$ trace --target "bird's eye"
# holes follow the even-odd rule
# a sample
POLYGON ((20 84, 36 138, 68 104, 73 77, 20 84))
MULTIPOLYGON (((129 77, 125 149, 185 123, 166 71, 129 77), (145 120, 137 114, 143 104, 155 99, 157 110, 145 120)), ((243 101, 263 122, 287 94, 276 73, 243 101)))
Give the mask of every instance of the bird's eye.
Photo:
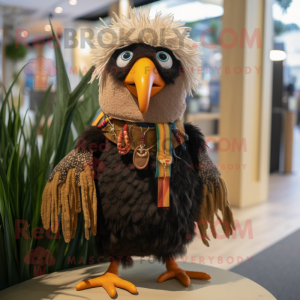
POLYGON ((158 61, 162 67, 166 69, 170 69, 171 68, 173 64, 172 57, 167 53, 163 51, 159 51, 161 52, 158 52, 156 56, 158 61))
POLYGON ((133 56, 133 53, 130 51, 125 51, 121 53, 118 57, 116 62, 119 67, 125 67, 129 62, 133 56))

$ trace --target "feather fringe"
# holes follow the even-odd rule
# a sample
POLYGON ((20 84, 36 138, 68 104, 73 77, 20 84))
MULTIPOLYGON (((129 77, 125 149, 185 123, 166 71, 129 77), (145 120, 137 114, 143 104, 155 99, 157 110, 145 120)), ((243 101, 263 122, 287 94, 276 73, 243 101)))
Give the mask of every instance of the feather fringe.
POLYGON ((157 12, 154 18, 150 18, 150 8, 138 9, 134 8, 130 10, 130 18, 123 16, 119 17, 114 13, 111 21, 111 25, 107 25, 102 19, 99 19, 104 23, 97 29, 99 34, 95 36, 92 41, 95 47, 91 49, 92 64, 96 67, 90 82, 99 78, 99 82, 102 90, 105 83, 106 72, 103 71, 112 54, 118 49, 128 46, 134 43, 144 43, 156 47, 166 47, 172 51, 174 55, 181 63, 184 71, 185 83, 185 87, 188 94, 192 95, 192 90, 196 91, 201 79, 201 74, 198 74, 198 69, 201 65, 200 55, 203 54, 199 51, 200 43, 193 41, 190 37, 190 27, 183 27, 185 23, 174 20, 174 17, 171 13, 163 17, 161 12, 157 12), (103 44, 98 43, 100 34, 103 44), (177 38, 180 33, 181 39, 177 38))
POLYGON ((233 216, 228 199, 228 193, 225 182, 220 176, 219 179, 219 185, 217 189, 210 181, 211 193, 206 183, 204 186, 204 198, 199 217, 198 225, 200 233, 203 242, 206 246, 210 246, 208 242, 210 240, 207 234, 208 227, 209 229, 210 227, 213 238, 217 238, 217 235, 215 227, 215 216, 216 216, 221 225, 224 233, 228 239, 231 236, 235 227, 233 216), (220 210, 223 219, 218 215, 220 210))
POLYGON ((87 168, 80 173, 80 185, 77 184, 75 177, 75 168, 69 170, 66 180, 59 184, 60 172, 56 173, 52 181, 47 183, 43 193, 42 200, 41 215, 43 224, 46 231, 50 228, 53 233, 58 232, 58 217, 61 212, 61 218, 62 230, 65 242, 68 242, 75 237, 77 227, 78 215, 81 211, 81 205, 83 211, 85 222, 85 236, 88 240, 90 227, 94 236, 97 232, 97 206, 96 189, 94 181, 94 172, 87 168), (81 188, 81 202, 80 199, 80 192, 79 185, 81 188))

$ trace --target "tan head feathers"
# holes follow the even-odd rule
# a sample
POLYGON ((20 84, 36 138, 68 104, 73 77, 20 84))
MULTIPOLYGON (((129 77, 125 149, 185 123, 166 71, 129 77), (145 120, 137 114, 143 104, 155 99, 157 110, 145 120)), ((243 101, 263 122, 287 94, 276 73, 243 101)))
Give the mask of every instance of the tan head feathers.
POLYGON ((94 47, 91 51, 92 59, 92 64, 96 67, 92 77, 91 82, 97 77, 101 86, 103 79, 102 73, 111 56, 115 50, 128 46, 135 43, 144 43, 156 47, 164 47, 170 49, 174 55, 181 63, 185 78, 184 83, 187 94, 191 94, 192 90, 196 90, 200 82, 200 75, 199 68, 201 64, 200 56, 201 54, 199 50, 200 44, 189 38, 190 27, 183 27, 184 24, 179 21, 174 21, 172 13, 166 16, 162 16, 161 12, 157 12, 154 19, 150 19, 150 9, 141 9, 137 10, 134 8, 130 10, 130 17, 126 18, 125 16, 119 17, 115 14, 111 21, 112 24, 108 26, 101 18, 102 24, 98 29, 99 33, 93 40, 94 47))

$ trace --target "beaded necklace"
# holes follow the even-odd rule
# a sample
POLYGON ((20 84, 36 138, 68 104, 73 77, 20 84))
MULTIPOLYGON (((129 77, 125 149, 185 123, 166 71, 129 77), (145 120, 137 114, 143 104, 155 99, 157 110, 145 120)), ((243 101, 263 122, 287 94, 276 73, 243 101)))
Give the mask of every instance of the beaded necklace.
POLYGON ((115 131, 115 123, 110 122, 115 118, 106 116, 101 110, 92 125, 96 126, 104 116, 105 119, 98 125, 98 128, 104 128, 109 123, 111 127, 110 134, 116 138, 118 151, 122 155, 128 154, 131 148, 130 139, 131 139, 134 147, 133 162, 136 168, 140 170, 147 168, 150 156, 149 150, 157 145, 156 172, 156 176, 158 179, 158 207, 168 208, 170 204, 170 188, 171 166, 173 159, 173 155, 177 158, 172 142, 172 133, 177 143, 177 144, 186 149, 181 140, 180 135, 184 138, 184 142, 189 140, 189 136, 179 128, 176 127, 176 121, 172 124, 164 123, 155 124, 157 143, 146 149, 146 133, 150 130, 149 126, 143 133, 143 129, 140 125, 141 133, 141 143, 139 146, 135 147, 133 136, 129 137, 131 134, 131 130, 134 125, 128 125, 125 121, 125 125, 121 128, 118 137, 115 131), (123 137, 126 145, 123 148, 122 146, 123 137))

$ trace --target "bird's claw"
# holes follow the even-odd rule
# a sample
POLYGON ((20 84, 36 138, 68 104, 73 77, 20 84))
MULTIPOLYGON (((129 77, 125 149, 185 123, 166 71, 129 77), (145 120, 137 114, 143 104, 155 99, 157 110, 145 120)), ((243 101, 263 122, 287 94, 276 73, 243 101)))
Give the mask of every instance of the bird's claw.
POLYGON ((108 272, 105 273, 105 274, 99 277, 93 278, 94 279, 85 280, 77 284, 76 289, 77 291, 89 288, 96 287, 102 287, 106 290, 110 297, 115 297, 116 293, 116 287, 124 289, 136 295, 137 291, 137 290, 136 286, 128 281, 121 279, 118 275, 108 272))
POLYGON ((158 279, 158 283, 160 283, 172 278, 177 278, 180 282, 186 286, 190 286, 190 279, 198 279, 207 280, 211 279, 211 276, 206 273, 200 272, 190 271, 186 271, 178 267, 174 267, 170 268, 167 268, 168 271, 160 275, 158 279))

